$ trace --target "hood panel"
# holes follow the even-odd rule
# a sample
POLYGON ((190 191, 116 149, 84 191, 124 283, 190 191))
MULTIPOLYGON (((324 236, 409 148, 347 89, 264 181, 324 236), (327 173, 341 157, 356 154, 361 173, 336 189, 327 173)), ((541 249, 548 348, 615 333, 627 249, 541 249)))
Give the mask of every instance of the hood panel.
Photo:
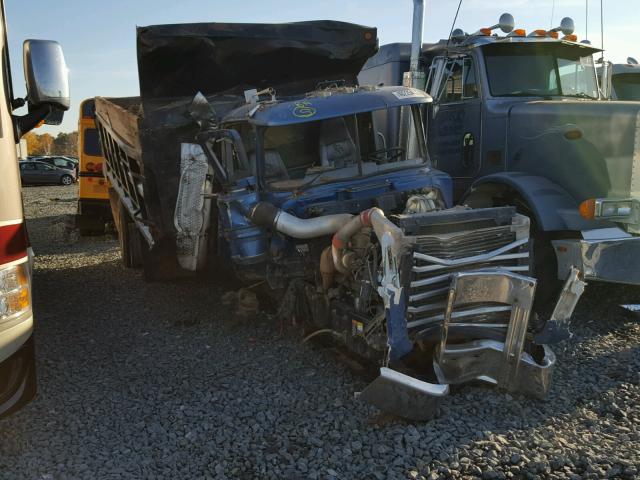
POLYGON ((563 186, 579 201, 595 197, 624 197, 640 195, 640 182, 634 178, 640 165, 640 104, 627 102, 583 101, 535 101, 515 105, 510 109, 508 124, 508 169, 538 173, 563 186))

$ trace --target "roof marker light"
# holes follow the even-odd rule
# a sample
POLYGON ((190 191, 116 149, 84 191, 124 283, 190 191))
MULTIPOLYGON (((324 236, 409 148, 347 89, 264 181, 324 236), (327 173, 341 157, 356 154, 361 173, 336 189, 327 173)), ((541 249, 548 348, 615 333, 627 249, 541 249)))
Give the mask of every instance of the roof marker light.
POLYGON ((537 29, 533 31, 527 36, 532 37, 546 37, 548 32, 546 30, 542 29, 537 29))
POLYGON ((571 34, 570 35, 566 35, 561 39, 563 40, 573 42, 577 42, 577 35, 571 34))
POLYGON ((548 36, 552 38, 557 39, 559 38, 559 36, 558 32, 553 31, 549 31, 548 34, 548 36))
POLYGON ((526 35, 526 30, 524 29, 515 29, 506 36, 508 37, 525 37, 526 35))

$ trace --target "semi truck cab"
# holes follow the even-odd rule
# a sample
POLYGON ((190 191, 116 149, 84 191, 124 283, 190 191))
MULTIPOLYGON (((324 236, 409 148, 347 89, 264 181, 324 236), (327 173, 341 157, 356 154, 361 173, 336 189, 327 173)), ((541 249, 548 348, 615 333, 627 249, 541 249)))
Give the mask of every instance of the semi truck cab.
MULTIPOLYGON (((573 22, 566 17, 556 29, 528 32, 514 27, 513 18, 506 13, 497 25, 468 34, 458 28, 449 39, 423 45, 421 60, 425 81, 424 89, 434 98, 424 117, 429 151, 435 167, 450 174, 454 183, 454 200, 476 207, 512 204, 532 218, 532 231, 537 245, 534 253, 538 278, 564 278, 572 265, 580 268, 588 279, 640 285, 639 167, 640 104, 627 102, 604 102, 600 90, 592 55, 600 50, 578 40, 573 33, 573 22), (494 33, 499 27, 505 34, 494 33)), ((366 63, 358 77, 361 82, 390 85, 400 84, 408 63, 408 43, 381 46, 379 53, 366 63)))
POLYGON ((629 101, 640 101, 640 65, 636 59, 632 57, 628 57, 626 63, 620 63, 601 65, 598 68, 598 75, 602 83, 608 87, 606 91, 606 97, 612 100, 629 101))

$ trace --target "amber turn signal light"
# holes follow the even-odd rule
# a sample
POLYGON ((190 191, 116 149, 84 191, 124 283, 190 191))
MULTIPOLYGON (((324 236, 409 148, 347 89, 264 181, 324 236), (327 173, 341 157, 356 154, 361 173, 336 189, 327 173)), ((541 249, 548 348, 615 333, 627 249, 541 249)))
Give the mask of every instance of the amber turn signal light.
POLYGON ((594 199, 589 199, 582 202, 579 207, 579 212, 582 217, 587 220, 592 220, 595 218, 595 214, 596 200, 594 199))

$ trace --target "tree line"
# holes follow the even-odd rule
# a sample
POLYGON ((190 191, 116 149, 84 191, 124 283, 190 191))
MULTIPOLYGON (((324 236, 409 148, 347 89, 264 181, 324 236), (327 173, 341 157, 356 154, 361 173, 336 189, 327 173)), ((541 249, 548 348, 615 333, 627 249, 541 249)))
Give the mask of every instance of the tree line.
POLYGON ((55 137, 47 133, 39 134, 32 132, 27 133, 24 138, 27 140, 27 150, 29 155, 54 155, 77 156, 78 146, 78 132, 74 131, 67 133, 61 132, 55 137))

